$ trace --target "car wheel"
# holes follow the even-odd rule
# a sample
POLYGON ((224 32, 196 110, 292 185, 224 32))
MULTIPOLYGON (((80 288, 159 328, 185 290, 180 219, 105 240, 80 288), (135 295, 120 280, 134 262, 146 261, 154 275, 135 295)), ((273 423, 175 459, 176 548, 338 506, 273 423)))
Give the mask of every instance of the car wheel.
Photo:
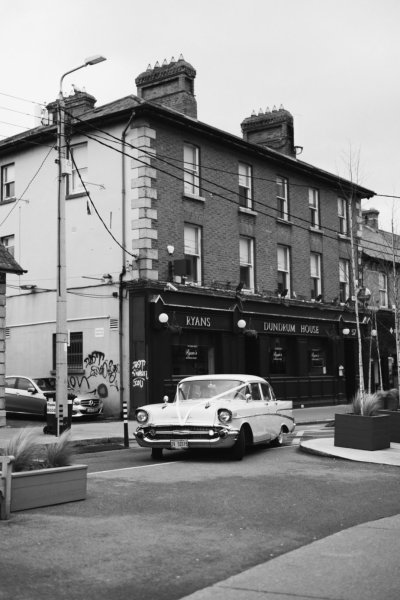
POLYGON ((151 457, 158 460, 162 458, 163 456, 163 449, 161 448, 152 448, 151 453, 151 457))
POLYGON ((276 438, 271 442, 271 446, 275 447, 279 447, 283 445, 285 431, 281 428, 281 429, 277 438, 276 438))
POLYGON ((238 461, 242 460, 245 454, 246 446, 246 434, 244 428, 242 427, 240 431, 237 439, 233 447, 232 446, 231 455, 233 460, 238 460, 238 461))

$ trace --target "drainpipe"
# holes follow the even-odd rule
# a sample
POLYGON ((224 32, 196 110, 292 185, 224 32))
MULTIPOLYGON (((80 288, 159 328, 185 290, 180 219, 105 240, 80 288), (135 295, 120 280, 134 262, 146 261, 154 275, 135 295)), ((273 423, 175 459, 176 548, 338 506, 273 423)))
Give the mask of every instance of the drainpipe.
POLYGON ((126 175, 125 160, 126 138, 127 133, 136 111, 132 111, 131 115, 127 124, 122 133, 122 187, 121 200, 122 204, 121 208, 122 222, 122 268, 119 277, 119 353, 120 375, 120 405, 122 409, 122 413, 124 425, 124 446, 129 448, 128 415, 128 405, 127 401, 124 397, 124 379, 123 356, 123 348, 124 334, 123 319, 124 315, 123 306, 124 280, 126 273, 126 210, 126 175))

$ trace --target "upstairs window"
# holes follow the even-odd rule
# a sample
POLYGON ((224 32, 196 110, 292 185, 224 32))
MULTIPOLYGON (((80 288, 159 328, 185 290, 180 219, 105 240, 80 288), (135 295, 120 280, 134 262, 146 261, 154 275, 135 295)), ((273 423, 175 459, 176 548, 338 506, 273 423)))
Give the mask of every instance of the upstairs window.
MULTIPOLYGON (((82 371, 83 367, 83 332, 70 332, 68 337, 67 358, 67 364, 68 372, 78 372, 82 371)), ((56 368, 56 334, 53 334, 53 370, 57 369, 56 368)))
POLYGON ((379 272, 379 299, 380 307, 383 308, 387 308, 388 306, 388 279, 386 274, 382 272, 379 272))
POLYGON ((276 179, 277 207, 277 214, 278 218, 285 220, 289 220, 288 201, 288 182, 286 178, 280 177, 278 176, 276 179))
POLYGON ((285 246, 278 245, 277 250, 277 289, 279 294, 284 297, 290 297, 290 249, 285 246))
POLYGON ((70 147, 71 166, 72 172, 69 178, 69 184, 68 193, 72 195, 75 194, 81 194, 85 192, 85 189, 82 183, 87 180, 87 143, 70 147))
POLYGON ((184 144, 184 192, 190 194, 198 196, 200 195, 200 181, 199 148, 189 144, 184 144))
POLYGON ((243 163, 239 163, 238 167, 239 183, 239 206, 246 208, 252 208, 252 170, 251 166, 243 163))
POLYGON ((240 237, 239 243, 240 265, 240 282, 244 284, 244 288, 250 290, 254 290, 254 240, 250 238, 244 237, 240 237))
POLYGON ((339 229, 339 234, 347 236, 348 234, 348 206, 347 201, 343 198, 338 198, 338 207, 339 229))
POLYGON ((310 264, 311 286, 311 299, 318 299, 321 295, 322 286, 321 285, 321 258, 320 254, 315 253, 311 253, 310 258, 310 264))
POLYGON ((348 260, 344 259, 339 259, 339 282, 340 302, 345 303, 349 297, 350 293, 350 284, 349 286, 350 278, 350 264, 348 260))
POLYGON ((5 236, 0 238, 0 242, 7 250, 12 256, 14 256, 15 244, 15 239, 14 235, 9 235, 11 236, 5 236))
POLYGON ((11 200, 15 198, 15 167, 14 163, 1 167, 1 201, 11 200))
POLYGON ((310 219, 311 227, 319 229, 320 225, 320 219, 319 196, 319 191, 313 188, 309 188, 309 199, 310 219))
POLYGON ((201 228, 199 227, 189 225, 185 225, 184 230, 184 254, 186 261, 186 281, 198 284, 200 285, 202 277, 201 268, 201 228))

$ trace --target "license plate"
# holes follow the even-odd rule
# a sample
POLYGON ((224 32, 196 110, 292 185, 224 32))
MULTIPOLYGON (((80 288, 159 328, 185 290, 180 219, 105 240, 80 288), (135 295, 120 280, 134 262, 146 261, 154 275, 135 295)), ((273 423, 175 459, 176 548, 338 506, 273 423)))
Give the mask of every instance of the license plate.
POLYGON ((86 409, 86 412, 89 413, 93 413, 97 412, 98 409, 96 408, 92 408, 90 407, 86 409))
POLYGON ((177 440, 171 440, 171 448, 188 448, 188 440, 186 439, 181 439, 177 440))

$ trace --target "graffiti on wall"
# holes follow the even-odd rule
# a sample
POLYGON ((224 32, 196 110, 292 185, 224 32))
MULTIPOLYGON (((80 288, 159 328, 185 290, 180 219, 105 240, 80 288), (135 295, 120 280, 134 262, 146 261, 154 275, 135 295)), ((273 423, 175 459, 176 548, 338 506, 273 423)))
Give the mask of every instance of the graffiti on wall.
POLYGON ((148 379, 147 365, 145 359, 133 361, 132 368, 132 387, 136 387, 143 388, 145 384, 148 379))
POLYGON ((119 392, 119 382, 118 375, 120 366, 111 359, 107 359, 106 355, 100 351, 94 350, 86 356, 83 362, 84 366, 84 374, 72 375, 68 376, 68 385, 75 390, 84 391, 92 391, 96 390, 101 398, 106 398, 109 394, 110 388, 114 388, 119 392))

